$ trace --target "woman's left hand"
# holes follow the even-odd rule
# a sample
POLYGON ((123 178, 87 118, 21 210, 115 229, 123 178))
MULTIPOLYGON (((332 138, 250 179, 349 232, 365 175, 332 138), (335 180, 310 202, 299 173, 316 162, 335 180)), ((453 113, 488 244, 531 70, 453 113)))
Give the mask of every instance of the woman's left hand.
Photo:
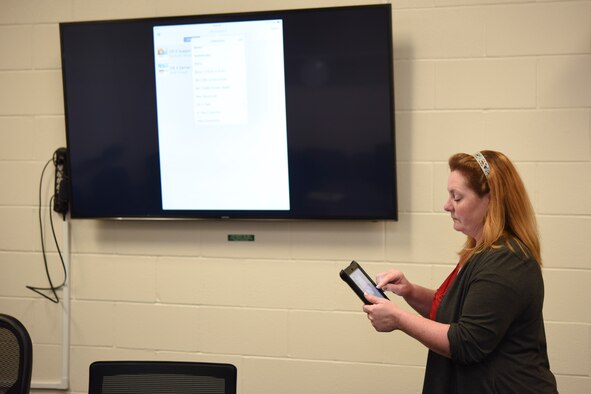
POLYGON ((363 305, 363 311, 367 314, 368 318, 375 329, 379 332, 389 332, 398 329, 398 312, 401 310, 393 303, 386 299, 374 296, 370 294, 364 294, 365 298, 373 305, 363 305))

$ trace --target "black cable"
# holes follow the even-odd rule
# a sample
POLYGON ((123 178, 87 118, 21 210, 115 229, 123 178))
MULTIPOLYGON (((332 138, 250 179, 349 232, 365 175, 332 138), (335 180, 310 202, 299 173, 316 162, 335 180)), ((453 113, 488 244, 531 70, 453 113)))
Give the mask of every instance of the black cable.
POLYGON ((52 159, 48 160, 43 169, 41 175, 39 185, 38 215, 39 221, 42 253, 46 275, 49 283, 49 287, 45 287, 26 286, 26 287, 54 303, 59 303, 59 298, 56 291, 64 287, 66 283, 67 276, 67 272, 65 264, 55 232, 51 210, 52 203, 55 197, 55 192, 50 199, 49 207, 50 211, 49 215, 51 228, 54 240, 64 273, 63 283, 58 286, 54 286, 49 271, 44 239, 42 215, 42 187, 44 175, 48 165, 52 162, 57 169, 56 156, 55 151, 52 159), (51 291, 53 294, 53 298, 43 293, 43 291, 51 291))

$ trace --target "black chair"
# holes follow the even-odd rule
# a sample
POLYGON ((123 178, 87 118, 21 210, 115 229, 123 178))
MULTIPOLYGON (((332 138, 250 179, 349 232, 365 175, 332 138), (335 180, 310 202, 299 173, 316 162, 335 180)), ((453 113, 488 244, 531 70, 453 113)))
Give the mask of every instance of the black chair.
POLYGON ((32 342, 28 332, 22 323, 14 317, 0 313, 0 394, 28 394, 30 390, 32 370, 32 342))
POLYGON ((229 364, 193 362, 159 361, 99 361, 91 363, 89 371, 89 394, 235 394, 237 383, 237 371, 236 366, 229 364))

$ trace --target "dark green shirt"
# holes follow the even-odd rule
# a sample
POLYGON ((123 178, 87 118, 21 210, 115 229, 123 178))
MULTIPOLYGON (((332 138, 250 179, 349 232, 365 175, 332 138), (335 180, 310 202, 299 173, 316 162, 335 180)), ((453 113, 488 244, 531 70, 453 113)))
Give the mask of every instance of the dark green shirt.
POLYGON ((452 359, 429 352, 424 382, 423 393, 466 393, 470 394, 505 393, 557 393, 556 382, 549 366, 542 311, 544 294, 544 286, 540 266, 532 259, 526 257, 516 245, 514 253, 505 246, 479 253, 470 259, 460 271, 439 305, 435 321, 451 324, 448 334, 452 359))

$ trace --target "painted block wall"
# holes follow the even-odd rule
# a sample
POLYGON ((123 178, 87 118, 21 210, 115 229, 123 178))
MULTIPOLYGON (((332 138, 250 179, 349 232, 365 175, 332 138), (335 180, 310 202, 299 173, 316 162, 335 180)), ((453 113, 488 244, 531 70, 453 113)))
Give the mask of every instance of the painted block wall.
MULTIPOLYGON (((77 220, 69 222, 71 253, 71 299, 69 393, 86 393, 89 363, 100 359, 155 359, 230 362, 238 366, 239 393, 420 393, 427 349, 400 332, 375 333, 354 295, 341 283, 337 272, 352 259, 358 259, 372 275, 394 266, 403 270, 409 279, 436 288, 452 268, 464 238, 453 231, 451 221, 442 208, 446 196, 447 158, 454 153, 491 149, 503 151, 518 165, 534 204, 542 238, 546 295, 544 310, 551 366, 562 394, 591 392, 591 208, 591 0, 392 0, 400 218, 399 222, 111 221, 77 220), (255 234, 256 242, 227 242, 229 233, 255 234)), ((62 303, 56 305, 25 289, 25 285, 46 286, 38 222, 39 189, 42 196, 42 216, 48 230, 47 205, 53 188, 51 167, 40 187, 41 170, 57 148, 65 145, 58 22, 360 4, 344 0, 227 1, 151 0, 0 0, 0 275, 0 312, 16 315, 27 325, 34 341, 34 393, 56 392, 42 388, 62 378, 62 303)), ((62 270, 50 232, 46 233, 49 268, 56 283, 62 279, 62 270)), ((58 239, 64 244, 64 223, 54 214, 58 239)))

